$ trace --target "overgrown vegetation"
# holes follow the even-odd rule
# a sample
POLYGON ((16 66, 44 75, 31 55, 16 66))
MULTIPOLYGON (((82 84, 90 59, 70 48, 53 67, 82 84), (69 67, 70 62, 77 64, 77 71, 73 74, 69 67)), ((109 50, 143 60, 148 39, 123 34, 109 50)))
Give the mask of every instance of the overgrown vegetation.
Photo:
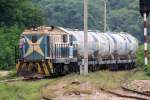
POLYGON ((33 82, 35 81, 20 82, 6 83, 8 84, 4 83, 1 83, 0 86, 1 87, 0 90, 1 91, 0 94, 0 100, 40 100, 41 98, 40 89, 43 85, 48 83, 51 84, 55 81, 53 80, 43 80, 41 81, 37 81, 33 82))
MULTIPOLYGON (((142 45, 140 45, 138 50, 137 53, 137 62, 136 60, 137 65, 136 66, 139 70, 144 71, 145 71, 146 75, 150 75, 150 64, 149 62, 148 66, 144 66, 144 46, 142 45)), ((149 51, 147 52, 150 52, 150 48, 149 51)), ((147 46, 150 47, 150 45, 147 46)), ((150 63, 150 58, 149 61, 150 63)), ((149 57, 150 57, 150 56, 149 55, 149 57)))
POLYGON ((19 46, 18 45, 19 36, 24 29, 30 27, 35 27, 41 25, 42 25, 43 21, 43 17, 41 9, 34 4, 33 4, 31 0, 0 0, 0 69, 12 69, 14 65, 15 59, 15 46, 19 46))
MULTIPOLYGON (((56 91, 54 87, 59 88, 59 85, 57 84, 61 84, 62 87, 64 85, 62 84, 67 84, 64 88, 65 91, 63 92, 67 93, 71 91, 80 91, 80 89, 79 87, 75 85, 71 85, 71 83, 76 81, 82 83, 80 84, 90 83, 98 89, 98 88, 115 89, 120 87, 120 82, 130 73, 127 71, 112 72, 106 71, 99 71, 97 72, 91 73, 87 76, 82 76, 78 74, 73 74, 62 77, 57 78, 53 79, 44 80, 32 81, 20 81, 9 83, 0 83, 0 100, 38 100, 42 99, 43 94, 44 96, 47 95, 53 97, 58 96, 52 91, 56 91), (43 86, 47 86, 49 87, 47 88, 43 90, 43 86), (50 90, 52 88, 51 92, 50 90)), ((130 80, 143 79, 149 79, 148 75, 147 77, 142 71, 135 73, 136 74, 131 77, 130 76, 130 80)), ((92 90, 86 89, 84 89, 84 92, 81 88, 81 92, 87 93, 91 93, 92 90)), ((56 90, 58 91, 60 90, 56 90)), ((57 92, 59 93, 61 92, 57 92)))

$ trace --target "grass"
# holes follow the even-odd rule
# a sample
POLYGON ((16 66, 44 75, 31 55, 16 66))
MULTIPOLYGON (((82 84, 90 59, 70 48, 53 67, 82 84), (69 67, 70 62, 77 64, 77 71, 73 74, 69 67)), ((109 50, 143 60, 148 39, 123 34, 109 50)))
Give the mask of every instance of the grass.
MULTIPOLYGON (((144 61, 144 46, 142 45, 140 45, 138 50, 137 53, 137 65, 136 65, 139 69, 144 70, 145 70, 144 61)), ((150 63, 149 63, 147 67, 150 67, 150 63)), ((150 57, 150 53, 148 56, 149 59, 150 57)), ((150 45, 148 45, 148 48, 150 48, 150 45)), ((148 49, 148 52, 150 52, 150 49, 148 49)), ((148 62, 150 62, 150 59, 149 60, 148 62)))
POLYGON ((150 76, 146 75, 143 71, 139 71, 137 72, 129 78, 131 79, 129 80, 150 80, 150 76))
MULTIPOLYGON (((79 85, 72 84, 70 83, 76 80, 81 84, 83 84, 87 82, 91 83, 94 87, 98 89, 102 88, 109 89, 116 89, 120 88, 121 83, 124 78, 131 72, 127 71, 120 71, 116 72, 104 71, 97 71, 99 72, 91 73, 89 75, 85 76, 81 76, 76 74, 68 75, 64 77, 63 76, 61 80, 58 81, 61 82, 63 85, 63 82, 68 82, 68 83, 64 88, 65 94, 74 92, 78 92, 79 91, 80 93, 87 94, 91 94, 93 93, 93 89, 86 88, 82 89, 79 85)), ((130 77, 130 80, 135 80, 148 79, 146 80, 150 79, 150 77, 145 74, 144 72, 140 71, 139 71, 134 74, 134 75, 130 77)), ((52 94, 50 94, 52 90, 48 89, 43 89, 47 91, 43 94, 46 96, 50 98, 56 97, 59 94, 55 94, 55 91, 62 91, 58 89, 54 90, 52 94)), ((48 85, 48 87, 52 87, 54 86, 48 85)))
MULTIPOLYGON (((150 77, 150 63, 149 63, 148 64, 147 66, 144 66, 144 46, 142 45, 140 45, 138 50, 137 53, 137 63, 136 67, 142 71, 144 71, 146 75, 149 75, 150 77)), ((148 54, 150 51, 150 49, 148 49, 148 54)), ((148 58, 150 58, 150 54, 149 53, 148 58)), ((148 45, 148 48, 150 48, 150 45, 148 45)), ((150 62, 150 59, 147 59, 149 60, 147 61, 150 62)))
POLYGON ((79 81, 83 82, 87 82, 87 81, 98 86, 98 87, 111 88, 117 88, 121 85, 119 85, 121 81, 126 76, 128 72, 127 71, 117 72, 103 71, 98 71, 100 72, 91 73, 87 76, 75 76, 75 79, 76 77, 79 81))
POLYGON ((40 90, 43 85, 48 84, 46 83, 53 84, 55 80, 56 79, 52 79, 50 80, 46 80, 34 81, 22 82, 24 81, 9 83, 0 83, 0 100, 39 100, 41 99, 41 95, 40 90))
MULTIPOLYGON (((59 83, 61 82, 65 82, 70 83, 76 80, 77 80, 81 83, 88 82, 92 83, 94 85, 99 88, 101 87, 111 89, 115 89, 120 87, 120 83, 123 78, 130 72, 126 71, 113 72, 107 71, 97 71, 99 72, 91 73, 86 76, 81 76, 77 74, 66 75, 66 76, 53 79, 42 80, 36 81, 23 81, 8 83, 0 83, 0 100, 40 100, 42 96, 41 90, 44 85, 54 86, 59 83)), ((140 71, 134 74, 130 79, 132 80, 145 79, 150 79, 150 77, 145 75, 144 72, 140 71)), ((73 91, 80 90, 79 87, 75 86, 71 85, 73 86, 68 86, 64 88, 68 91, 73 91)), ((88 90, 82 91, 82 90, 80 91, 87 93, 85 92, 90 93, 90 91, 88 90)), ((56 95, 51 91, 50 94, 54 96, 56 95)), ((48 91, 47 93, 49 93, 48 91)))
POLYGON ((60 79, 58 79, 58 83, 55 84, 54 87, 60 83, 65 84, 65 86, 63 86, 63 90, 60 88, 58 88, 52 89, 50 88, 54 86, 52 84, 47 86, 47 87, 43 89, 43 95, 46 97, 53 98, 58 96, 58 91, 63 91, 64 93, 62 94, 69 94, 67 93, 77 92, 79 91, 80 93, 87 94, 92 94, 93 92, 93 88, 98 88, 96 89, 100 88, 111 89, 115 89, 120 88, 120 84, 121 82, 124 78, 129 72, 127 71, 112 72, 108 71, 97 71, 99 72, 91 73, 90 74, 86 76, 75 74, 68 75, 64 77, 63 77, 60 79), (86 82, 87 83, 88 88, 86 88, 82 87, 82 84, 85 84, 86 87, 86 82), (71 83, 76 81, 80 83, 78 84, 80 85, 72 84, 71 83), (90 88, 91 86, 89 85, 92 85, 92 88, 90 88), (91 84, 88 84, 89 83, 91 84))

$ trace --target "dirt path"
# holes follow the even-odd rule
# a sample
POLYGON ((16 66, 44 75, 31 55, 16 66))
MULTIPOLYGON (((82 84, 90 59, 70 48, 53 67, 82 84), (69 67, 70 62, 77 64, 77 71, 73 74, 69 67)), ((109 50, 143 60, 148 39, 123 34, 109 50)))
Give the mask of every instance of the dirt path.
MULTIPOLYGON (((96 87, 92 84, 88 82, 82 83, 81 83, 77 81, 73 82, 70 83, 61 81, 62 82, 58 82, 60 83, 53 85, 55 86, 50 86, 48 85, 44 87, 42 92, 43 92, 42 96, 45 98, 48 98, 52 100, 138 100, 140 99, 132 98, 118 96, 104 91, 103 91, 96 87)), ((113 90, 113 92, 124 94, 126 94, 130 96, 137 96, 142 97, 142 96, 128 92, 126 92, 120 89, 116 90, 113 90)), ((150 100, 150 98, 149 98, 145 100, 150 100)))
POLYGON ((150 94, 150 80, 136 80, 132 81, 129 85, 128 83, 128 87, 129 87, 135 90, 142 92, 149 92, 150 94))
POLYGON ((6 71, 0 70, 0 77, 4 77, 8 75, 10 75, 8 74, 12 71, 6 71))
POLYGON ((77 95, 75 94, 71 94, 59 96, 53 99, 54 100, 137 100, 135 99, 125 98, 116 96, 108 93, 106 93, 102 91, 96 91, 98 92, 95 91, 94 93, 90 94, 81 94, 77 95))

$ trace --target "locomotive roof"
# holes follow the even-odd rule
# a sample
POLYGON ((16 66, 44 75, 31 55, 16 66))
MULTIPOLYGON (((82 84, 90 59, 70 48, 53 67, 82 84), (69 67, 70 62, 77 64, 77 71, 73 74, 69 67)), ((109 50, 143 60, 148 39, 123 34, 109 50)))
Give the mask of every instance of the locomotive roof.
MULTIPOLYGON (((75 33, 79 33, 83 32, 81 33, 85 32, 77 29, 73 29, 60 27, 54 26, 56 27, 52 26, 48 27, 42 26, 40 27, 36 28, 32 29, 34 28, 31 29, 27 29, 21 34, 25 35, 40 34, 42 35, 47 34, 53 34, 57 35, 58 33, 58 35, 63 34, 70 34, 75 33)), ((88 32, 98 33, 102 33, 97 30, 88 30, 88 32)), ((108 33, 119 34, 117 33, 122 34, 126 34, 128 33, 120 32, 106 32, 108 33)))
POLYGON ((41 27, 36 28, 32 29, 34 28, 30 29, 27 29, 21 34, 26 35, 39 34, 43 34, 41 35, 48 34, 53 34, 57 35, 58 33, 58 35, 63 34, 70 34, 70 32, 68 31, 69 30, 62 27, 56 27, 58 26, 53 27, 55 26, 47 27, 43 26, 41 27))
POLYGON ((52 28, 50 27, 40 27, 36 28, 26 29, 22 34, 26 35, 29 34, 46 34, 50 32, 51 30, 52 32, 52 28))

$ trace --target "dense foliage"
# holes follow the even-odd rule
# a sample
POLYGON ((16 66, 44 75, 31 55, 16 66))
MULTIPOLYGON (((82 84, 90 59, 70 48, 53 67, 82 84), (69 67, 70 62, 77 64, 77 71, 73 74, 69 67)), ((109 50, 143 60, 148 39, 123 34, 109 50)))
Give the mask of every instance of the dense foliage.
POLYGON ((0 0, 0 69, 10 69, 15 60, 15 46, 17 46, 20 33, 26 28, 35 26, 42 25, 43 21, 43 18, 41 10, 33 4, 31 0, 0 0))
POLYGON ((14 26, 12 25, 16 24, 20 26, 30 27, 34 25, 38 25, 38 24, 42 23, 42 18, 41 11, 30 1, 32 0, 0 0, 0 22, 1 26, 5 25, 8 26, 14 26))
MULTIPOLYGON (((147 75, 150 75, 150 63, 147 65, 149 66, 144 66, 144 54, 143 56, 144 52, 143 50, 144 46, 142 45, 141 45, 138 50, 137 55, 137 63, 136 67, 138 67, 138 69, 145 71, 147 75)), ((150 48, 150 44, 148 47, 150 48)), ((150 50, 147 51, 150 52, 150 50)), ((148 62, 150 62, 150 58, 149 61, 148 62)), ((149 55, 148 58, 150 57, 149 55)))
MULTIPOLYGON (((139 0, 108 0, 107 5, 107 26, 108 24, 107 30, 110 31, 119 31, 130 32, 140 40, 143 40, 143 22, 142 18, 139 13, 139 0)), ((38 6, 44 10, 47 15, 46 20, 47 18, 47 24, 50 25, 55 25, 72 28, 77 28, 82 29, 83 27, 83 0, 34 0, 32 1, 39 5, 38 6)), ((91 29, 103 31, 104 24, 104 0, 89 0, 89 28, 91 29)))

